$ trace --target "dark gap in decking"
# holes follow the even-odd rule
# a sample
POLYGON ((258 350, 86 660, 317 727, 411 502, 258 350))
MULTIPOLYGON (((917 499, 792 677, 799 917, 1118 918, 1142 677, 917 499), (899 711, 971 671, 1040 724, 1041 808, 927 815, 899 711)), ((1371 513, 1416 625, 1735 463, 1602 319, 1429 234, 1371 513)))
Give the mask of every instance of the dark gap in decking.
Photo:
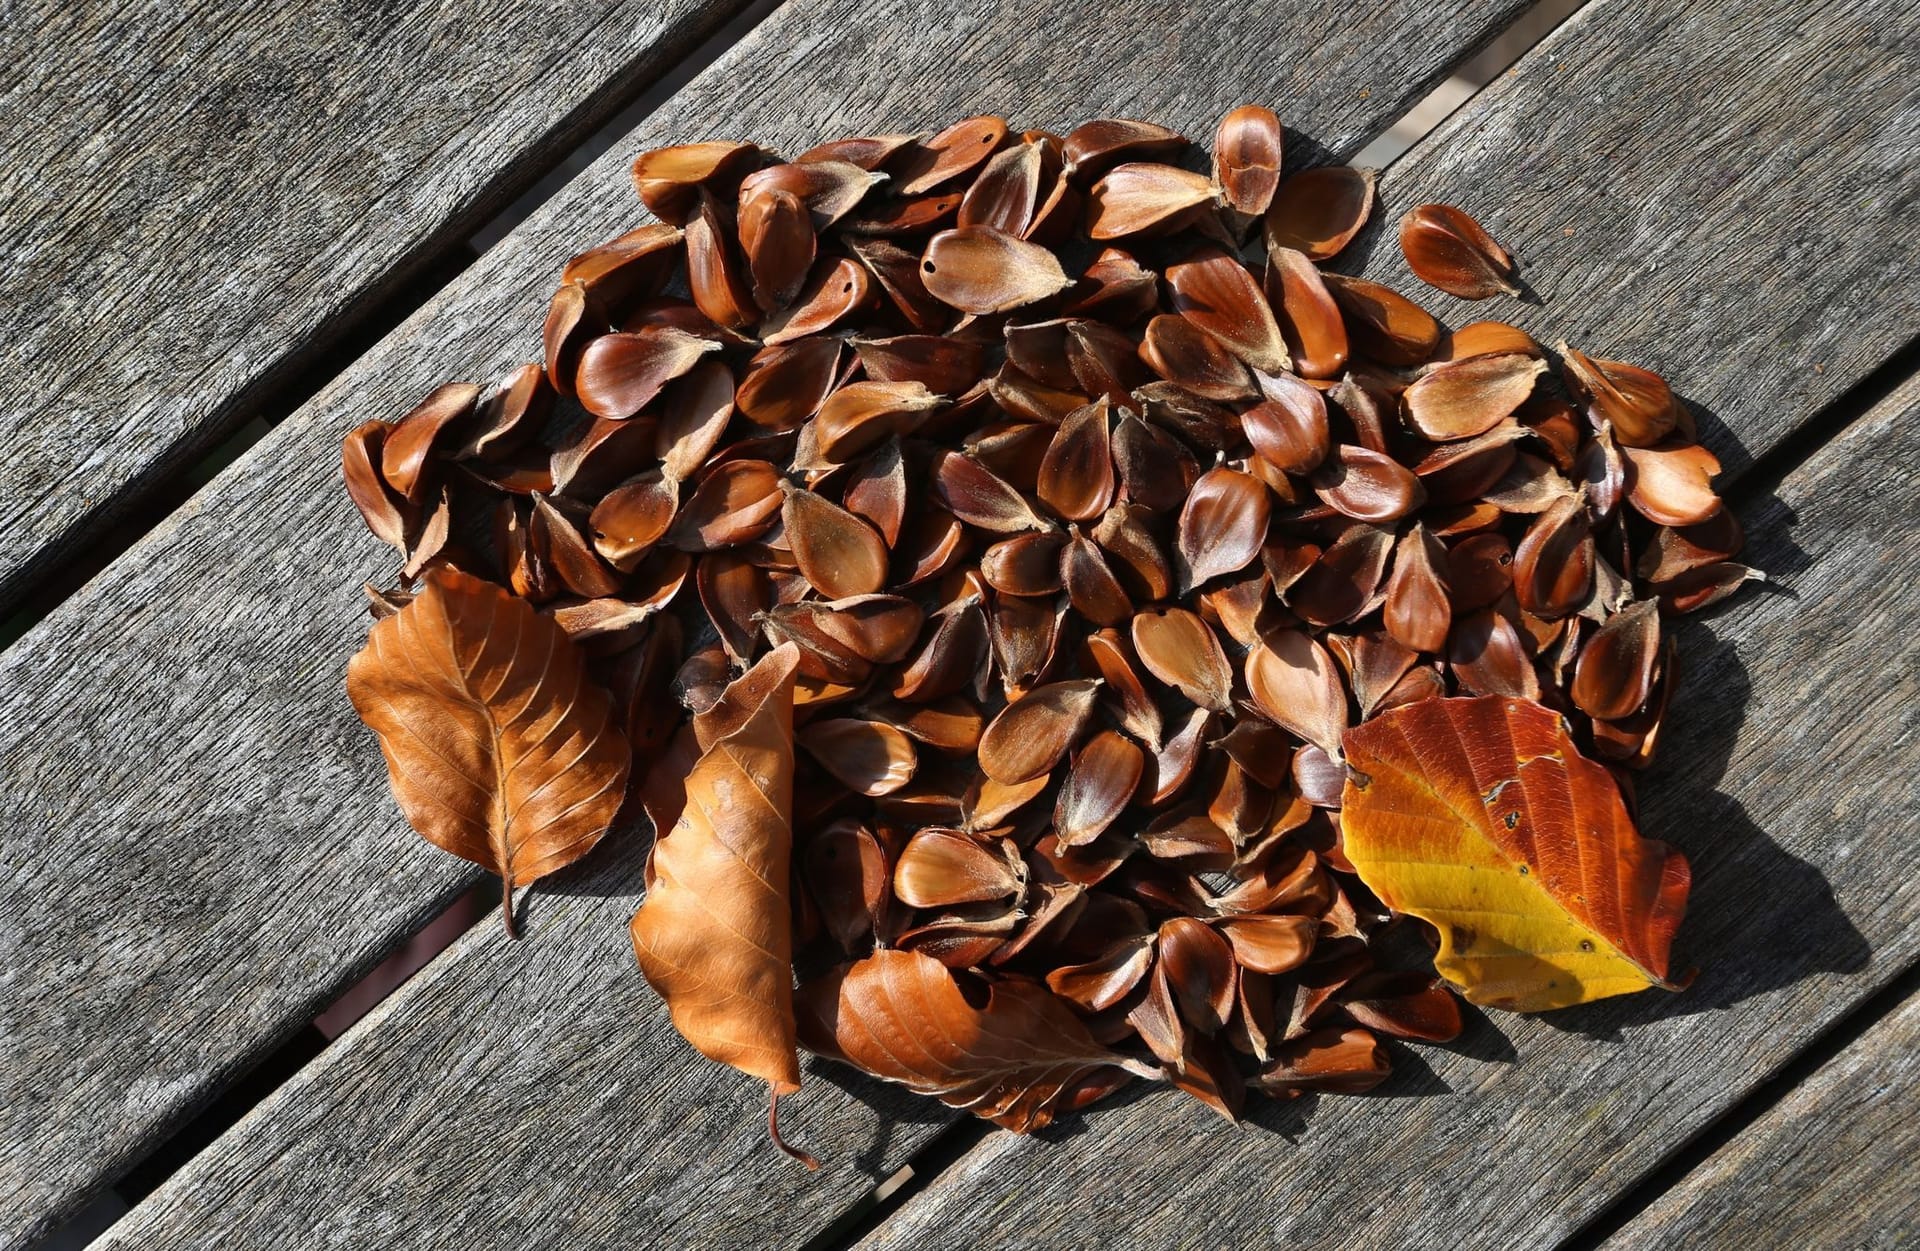
POLYGON ((462 274, 473 262, 584 167, 779 7, 782 0, 754 0, 658 76, 615 75, 602 91, 580 104, 476 196, 484 209, 505 199, 506 207, 483 219, 472 213, 455 215, 439 233, 370 282, 359 299, 237 393, 206 423, 209 430, 233 425, 214 446, 187 464, 128 482, 104 510, 99 533, 87 534, 84 520, 73 543, 34 556, 0 592, 17 606, 0 619, 0 650, 10 646, 184 504, 194 494, 462 274), (564 142, 565 137, 593 125, 583 140, 564 142), (554 152, 545 149, 555 138, 563 140, 554 152))
POLYGON ((391 951, 312 1020, 306 1022, 128 1168, 113 1185, 35 1243, 32 1251, 79 1251, 107 1231, 119 1217, 141 1202, 316 1058, 358 1020, 391 995, 474 926, 494 918, 500 902, 498 880, 488 879, 466 890, 418 930, 400 939, 391 951))
POLYGON ((1916 336, 1826 406, 1738 473, 1737 481, 1723 492, 1734 502, 1768 495, 1823 447, 1873 410, 1920 370, 1920 336, 1916 336))
POLYGON ((804 1244, 803 1251, 836 1251, 856 1245, 874 1231, 879 1225, 995 1131, 991 1124, 967 1114, 946 1127, 915 1152, 903 1166, 857 1201, 833 1224, 804 1244))
POLYGON ((1393 164, 1591 0, 1537 0, 1486 45, 1449 70, 1448 77, 1354 155, 1348 163, 1358 168, 1384 169, 1393 164))
POLYGON ((1559 1251, 1594 1251, 1728 1144, 1795 1089, 1920 990, 1920 964, 1914 965, 1805 1044, 1790 1060, 1738 1102, 1702 1128, 1678 1150, 1580 1226, 1560 1246, 1559 1251))

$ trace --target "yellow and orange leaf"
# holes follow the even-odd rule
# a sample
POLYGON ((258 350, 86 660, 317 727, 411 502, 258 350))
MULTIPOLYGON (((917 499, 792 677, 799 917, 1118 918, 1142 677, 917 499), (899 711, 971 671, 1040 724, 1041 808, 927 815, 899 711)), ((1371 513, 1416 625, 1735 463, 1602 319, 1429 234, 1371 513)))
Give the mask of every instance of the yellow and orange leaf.
POLYGON ((1344 850, 1365 883, 1390 907, 1433 923, 1441 936, 1436 968, 1475 1004, 1538 1012, 1659 986, 1677 989, 1667 978, 1670 944, 1684 911, 1690 878, 1686 858, 1663 843, 1639 837, 1614 781, 1602 766, 1581 756, 1560 716, 1535 702, 1503 697, 1418 700, 1347 731, 1345 744, 1350 770, 1343 801, 1344 850))

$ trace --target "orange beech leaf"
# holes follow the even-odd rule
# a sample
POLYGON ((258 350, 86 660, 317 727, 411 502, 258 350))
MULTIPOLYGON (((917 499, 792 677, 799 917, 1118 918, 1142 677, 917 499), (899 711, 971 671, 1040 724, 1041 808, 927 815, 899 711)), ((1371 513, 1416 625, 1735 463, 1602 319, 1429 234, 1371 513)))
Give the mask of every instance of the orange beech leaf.
POLYGON ((1350 772, 1342 800, 1343 849, 1363 881, 1389 908, 1430 921, 1441 933, 1435 968, 1475 1003, 1521 1011, 1548 1010, 1658 986, 1679 990, 1667 977, 1670 944, 1684 912, 1690 877, 1686 858, 1662 842, 1640 838, 1609 772, 1579 754, 1560 715, 1531 701, 1496 696, 1467 699, 1427 699, 1392 710, 1347 732, 1345 742, 1350 772))
POLYGON ((798 647, 787 642, 764 656, 693 722, 700 754, 686 777, 684 805, 671 832, 657 838, 649 859, 646 897, 631 923, 632 940, 645 978, 665 1000, 675 1027, 702 1054, 768 1082, 773 1099, 800 1089, 792 994, 792 902, 790 896, 794 755, 792 717, 798 647))
POLYGON ((348 668, 347 691, 360 717, 379 736, 395 798, 412 826, 436 846, 501 874, 506 931, 514 937, 513 889, 570 864, 591 849, 606 832, 623 800, 631 759, 627 740, 613 719, 609 695, 587 678, 582 655, 559 625, 501 587, 444 567, 429 574, 423 589, 405 608, 378 622, 348 668))
POLYGON ((801 1041, 813 1052, 845 1061, 876 1077, 901 1084, 1022 1134, 1048 1125, 1059 1109, 1082 1106, 1075 1096, 1090 1083, 1113 1083, 1113 1066, 1157 1077, 1158 1073, 1107 1049, 1095 1039, 1066 1002, 1041 985, 1011 978, 993 983, 982 995, 969 995, 951 970, 930 956, 905 950, 882 950, 802 986, 798 997, 801 1041))

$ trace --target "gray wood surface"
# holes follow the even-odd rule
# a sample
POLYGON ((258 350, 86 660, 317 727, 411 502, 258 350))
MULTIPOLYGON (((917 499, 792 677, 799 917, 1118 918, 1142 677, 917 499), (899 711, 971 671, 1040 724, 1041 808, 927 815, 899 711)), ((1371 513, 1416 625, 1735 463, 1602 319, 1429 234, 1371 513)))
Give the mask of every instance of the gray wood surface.
POLYGON ((1892 1251, 1920 1244, 1920 1121, 1913 1114, 1920 1101, 1920 998, 1912 996, 1663 1195, 1603 1245, 1611 1251, 1681 1247, 1704 1249, 1774 1247, 1892 1251))
POLYGON ((407 288, 432 250, 465 237, 542 167, 744 6, 745 0, 632 0, 591 6, 559 0, 373 0, 238 6, 205 0, 104 5, 31 0, 6 5, 0 27, 0 361, 0 613, 15 607, 23 587, 124 512, 156 477, 179 470, 247 419, 368 305, 407 288))
MULTIPOLYGON (((1343 4, 1077 10, 900 0, 885 8, 839 0, 788 5, 145 540, 0 658, 0 803, 11 872, 0 883, 0 1228, 20 1239, 121 1169, 475 876, 410 834, 388 798, 378 750, 353 718, 341 688, 343 664, 365 634, 359 583, 388 567, 338 485, 337 439, 368 415, 396 416, 449 374, 487 379, 535 353, 547 294, 564 257, 639 220, 624 165, 646 145, 738 134, 793 152, 827 135, 929 127, 987 107, 1054 128, 1104 113, 1142 113, 1207 136, 1221 110, 1249 98, 1271 101, 1301 130, 1293 151, 1355 151, 1520 6, 1511 0, 1383 4, 1361 19, 1343 4)), ((469 1244, 479 1219, 445 1178, 477 1164, 469 1141, 387 1137, 401 1099, 456 1115, 443 1075, 497 1072, 510 1083, 516 1034, 477 1033, 474 1014, 450 1009, 424 1021, 438 1069, 404 1047, 371 1050, 365 1063, 393 1070, 379 1099, 343 1060, 300 1077, 287 1097, 331 1107, 355 1145, 325 1158, 336 1225, 375 1241, 399 1208, 362 1209, 360 1194, 377 1173, 418 1208, 406 1241, 469 1244)), ((527 947, 500 952, 491 926, 448 959, 486 962, 433 984, 565 1037, 570 1026, 539 980, 504 976, 548 941, 554 960, 614 941, 639 895, 638 843, 613 837, 576 873, 530 892, 527 947)), ((270 1118, 258 1115, 134 1217, 145 1244, 245 1241, 278 1218, 272 1188, 246 1184, 291 1148, 270 1118)), ((517 1228, 560 1230, 579 1194, 600 1187, 632 1214, 649 1202, 646 1188, 615 1181, 710 1149, 641 1134, 605 1144, 619 1159, 544 1160, 537 1169, 489 1173, 492 1194, 524 1206, 517 1228)), ((586 1085, 700 1083, 702 1065, 669 1038, 649 1033, 647 1058, 594 1072, 586 1085)), ((566 1098, 529 1099, 498 1131, 558 1149, 595 1133, 566 1098)), ((846 1150, 801 1128, 850 1098, 824 1084, 795 1115, 795 1138, 844 1161, 846 1150)), ((638 994, 638 972, 610 956, 592 967, 627 983, 607 996, 638 994)), ((582 1031, 597 1005, 584 993, 571 997, 582 1031)), ((777 1175, 786 1162, 756 1146, 755 1167, 777 1175)))
POLYGON ((1680 845, 1693 862, 1694 890, 1676 949, 1676 967, 1700 966, 1699 980, 1682 995, 1651 992, 1537 1017, 1472 1014, 1466 1035, 1451 1047, 1393 1048, 1397 1076, 1374 1097, 1312 1099, 1259 1109, 1239 1132, 1193 1101, 1153 1094, 1087 1114, 1075 1132, 1036 1142, 998 1133, 982 1142, 884 1223, 862 1247, 921 1248, 964 1222, 987 1247, 1034 1248, 1122 1241, 1130 1248, 1213 1246, 1550 1248, 1791 1057, 1809 1038, 1920 958, 1920 827, 1904 780, 1920 769, 1920 637, 1907 628, 1920 554, 1906 537, 1920 480, 1920 377, 1817 453, 1770 497, 1744 506, 1752 558, 1774 572, 1781 589, 1752 595, 1680 637, 1688 673, 1675 697, 1663 760, 1640 788, 1642 829, 1680 845))
MULTIPOLYGON (((1706 966, 1698 985, 1670 1004, 1653 997, 1531 1021, 1502 1016, 1450 1050, 1400 1053, 1406 1074, 1385 1098, 1270 1112, 1261 1127, 1236 1136, 1204 1110, 1153 1097, 1087 1117, 1083 1134, 1049 1145, 994 1135, 875 1233, 873 1246, 917 1247, 964 1220, 990 1245, 1036 1247, 1124 1234, 1130 1246, 1186 1245, 1207 1228, 1252 1245, 1530 1246, 1554 1243, 1920 953, 1915 815, 1904 790, 1883 784, 1915 768, 1919 652, 1904 624, 1916 558, 1903 545, 1915 498, 1913 435, 1920 393, 1912 383, 1770 500, 1745 509, 1755 560, 1788 583, 1788 593, 1756 596, 1682 641, 1689 670, 1661 768, 1640 788, 1647 827, 1695 857, 1696 891, 1681 954, 1706 966)), ((1920 331, 1912 138, 1920 118, 1912 10, 1774 4, 1674 6, 1597 0, 1386 174, 1384 221, 1425 200, 1462 204, 1511 245, 1550 304, 1536 311, 1505 301, 1468 305, 1425 293, 1454 322, 1502 316, 1665 371, 1702 415, 1702 432, 1737 474, 1920 331)), ((1411 290, 1390 228, 1367 259, 1367 272, 1411 290)))
POLYGON ((1551 342, 1562 337, 1593 355, 1627 360, 1663 372, 1700 415, 1701 435, 1732 471, 1774 444, 1857 378, 1920 334, 1920 6, 1775 0, 1682 4, 1659 0, 1596 0, 1395 165, 1381 180, 1377 234, 1360 242, 1368 275, 1411 293, 1453 326, 1488 317, 1513 321, 1551 342), (1411 277, 1397 243, 1397 220, 1414 204, 1437 200, 1465 208, 1510 248, 1538 302, 1454 300, 1411 277))

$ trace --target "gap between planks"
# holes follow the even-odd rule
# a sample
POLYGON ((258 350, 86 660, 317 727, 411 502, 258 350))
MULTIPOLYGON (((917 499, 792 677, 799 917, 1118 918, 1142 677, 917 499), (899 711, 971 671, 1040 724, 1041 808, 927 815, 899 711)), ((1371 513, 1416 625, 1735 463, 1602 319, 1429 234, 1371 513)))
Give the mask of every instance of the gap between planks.
MULTIPOLYGON (((779 8, 786 0, 754 0, 662 75, 645 81, 645 88, 581 140, 535 165, 529 185, 469 235, 456 235, 415 262, 417 271, 395 290, 374 294, 366 305, 321 328, 297 365, 282 379, 271 370, 254 386, 231 397, 231 408, 255 414, 196 460, 129 489, 136 497, 104 530, 57 564, 27 577, 21 586, 17 608, 0 620, 0 650, 4 650, 184 505, 194 494, 320 392, 325 386, 455 280, 577 174, 779 8)), ((608 95, 624 95, 616 85, 608 95)))

